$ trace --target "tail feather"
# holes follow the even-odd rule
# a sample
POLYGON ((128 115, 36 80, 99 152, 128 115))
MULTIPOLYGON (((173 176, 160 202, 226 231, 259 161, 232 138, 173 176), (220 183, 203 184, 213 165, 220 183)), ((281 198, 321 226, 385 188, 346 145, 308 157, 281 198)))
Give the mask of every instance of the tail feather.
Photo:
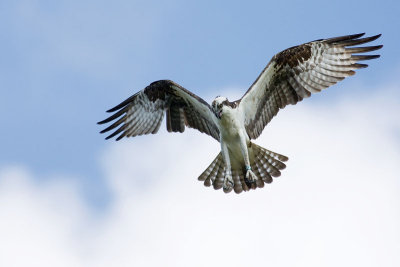
POLYGON ((220 155, 222 153, 220 153, 209 166, 198 178, 198 180, 203 181, 204 181, 204 185, 208 187, 209 186, 211 185, 211 175, 216 165, 220 159, 221 158, 220 155))
POLYGON ((264 155, 261 154, 262 152, 260 154, 255 156, 254 161, 259 163, 261 166, 261 168, 265 169, 271 176, 275 177, 279 177, 281 174, 280 170, 273 165, 268 158, 265 157, 265 153, 264 155))
MULTIPOLYGON (((268 154, 271 157, 275 159, 277 159, 281 161, 285 161, 284 162, 288 161, 288 157, 266 149, 257 145, 256 146, 258 147, 265 151, 267 155, 268 154)), ((252 143, 252 145, 256 145, 253 143, 252 143)))
MULTIPOLYGON (((263 181, 261 182, 266 183, 268 184, 272 182, 273 180, 269 173, 265 172, 260 172, 260 169, 263 169, 262 165, 259 161, 255 161, 255 166, 254 171, 255 175, 260 179, 257 181, 263 181)), ((264 185, 263 183, 262 188, 264 185)))
POLYGON ((255 162, 256 167, 254 171, 258 178, 259 178, 264 182, 270 184, 268 183, 272 183, 273 179, 269 173, 267 172, 259 171, 265 169, 260 161, 256 159, 255 162))
POLYGON ((204 185, 208 187, 212 184, 214 188, 214 189, 218 189, 222 188, 225 170, 225 165, 221 153, 219 153, 212 163, 209 166, 198 178, 198 180, 203 181, 204 181, 204 185))
POLYGON ((222 157, 221 155, 221 159, 219 163, 217 175, 216 176, 212 178, 212 179, 213 184, 218 176, 219 178, 219 179, 223 181, 223 178, 225 174, 225 164, 222 158, 222 157))
POLYGON ((279 177, 281 174, 281 170, 285 169, 286 165, 281 161, 287 161, 288 157, 271 151, 264 148, 253 143, 252 142, 251 146, 253 154, 251 164, 258 177, 266 183, 270 183, 273 181, 273 177, 279 177))
POLYGON ((220 189, 223 187, 225 171, 225 166, 221 153, 220 154, 220 159, 217 166, 217 172, 215 176, 211 178, 213 183, 213 188, 216 190, 220 189))
MULTIPOLYGON (((244 179, 245 177, 242 170, 233 170, 232 172, 232 176, 234 183, 234 187, 233 185, 234 192, 238 194, 242 192, 243 191, 249 191, 250 189, 248 185, 245 181, 244 179)), ((230 189, 229 193, 231 191, 230 189)))
POLYGON ((236 171, 234 171, 232 175, 234 183, 233 189, 235 193, 239 194, 240 193, 244 190, 246 189, 243 189, 242 184, 239 173, 236 171))
MULTIPOLYGON (((233 191, 238 194, 244 191, 249 191, 250 189, 263 188, 266 182, 268 184, 273 181, 273 177, 279 177, 281 174, 281 170, 285 169, 286 165, 282 162, 289 160, 286 156, 273 152, 255 144, 251 143, 249 150, 250 163, 253 172, 258 178, 255 183, 251 183, 245 180, 246 172, 245 166, 232 167, 231 173, 234 184, 233 188, 222 190, 226 193, 233 191)), ((204 185, 208 187, 212 185, 215 190, 221 189, 223 186, 226 169, 224 160, 220 152, 215 159, 203 173, 199 176, 198 180, 204 181, 204 185)))

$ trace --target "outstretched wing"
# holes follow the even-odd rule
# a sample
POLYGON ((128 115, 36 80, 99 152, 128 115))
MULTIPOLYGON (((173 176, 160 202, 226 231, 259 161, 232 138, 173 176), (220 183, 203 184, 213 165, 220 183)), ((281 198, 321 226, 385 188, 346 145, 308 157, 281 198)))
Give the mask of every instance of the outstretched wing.
POLYGON ((144 89, 130 97, 107 112, 116 112, 112 115, 103 121, 98 122, 98 124, 104 124, 115 120, 115 122, 100 133, 104 133, 113 130, 115 131, 105 138, 107 139, 111 138, 119 134, 116 140, 119 140, 124 137, 131 137, 146 134, 155 134, 159 129, 164 116, 164 112, 166 112, 167 120, 167 130, 170 132, 184 132, 186 126, 197 129, 201 132, 209 135, 219 141, 219 130, 215 123, 215 117, 210 107, 204 100, 172 81, 166 80, 161 80, 152 83, 144 89))
POLYGON ((352 47, 354 46, 370 42, 375 40, 380 37, 380 34, 371 37, 359 38, 365 34, 356 34, 352 35, 314 41, 287 49, 275 55, 257 79, 242 98, 237 101, 245 119, 245 128, 250 138, 254 139, 258 137, 269 122, 277 113, 281 109, 290 104, 295 104, 303 99, 308 97, 313 93, 319 92, 324 89, 347 77, 355 74, 354 70, 367 67, 369 65, 356 63, 359 61, 372 59, 380 57, 377 55, 356 55, 358 54, 372 51, 380 49, 383 45, 362 47, 352 47))

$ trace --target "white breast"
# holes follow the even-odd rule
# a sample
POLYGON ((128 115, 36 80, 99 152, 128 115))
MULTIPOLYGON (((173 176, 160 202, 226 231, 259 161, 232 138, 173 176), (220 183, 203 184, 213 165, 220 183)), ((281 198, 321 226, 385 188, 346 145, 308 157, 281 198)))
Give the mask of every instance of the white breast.
POLYGON ((240 139, 247 139, 247 135, 245 131, 244 124, 242 117, 238 109, 233 109, 229 107, 224 107, 221 119, 219 121, 219 129, 221 134, 221 138, 227 145, 231 147, 236 143, 239 143, 240 139))

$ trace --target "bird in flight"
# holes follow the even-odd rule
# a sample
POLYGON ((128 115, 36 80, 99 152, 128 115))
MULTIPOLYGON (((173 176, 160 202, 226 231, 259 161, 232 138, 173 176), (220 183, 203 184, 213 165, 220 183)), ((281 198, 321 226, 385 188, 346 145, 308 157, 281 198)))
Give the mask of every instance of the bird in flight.
POLYGON ((273 152, 250 141, 259 137, 264 128, 279 111, 289 104, 293 105, 309 96, 335 84, 347 77, 355 74, 356 69, 364 68, 369 66, 358 62, 378 58, 379 55, 363 54, 382 48, 382 45, 370 46, 358 46, 378 39, 380 35, 361 38, 365 33, 317 40, 289 48, 275 55, 241 99, 231 102, 225 97, 217 96, 210 105, 201 98, 171 80, 160 80, 154 82, 116 106, 106 111, 114 114, 97 124, 113 123, 100 133, 113 131, 106 139, 117 136, 116 140, 140 135, 157 133, 165 115, 168 132, 184 132, 186 126, 207 134, 220 142, 221 151, 207 168, 198 178, 206 186, 212 186, 216 190, 222 188, 225 193, 233 191, 237 193, 263 187, 265 183, 271 183, 274 177, 278 177, 286 166, 283 162, 289 160, 286 156, 273 152))

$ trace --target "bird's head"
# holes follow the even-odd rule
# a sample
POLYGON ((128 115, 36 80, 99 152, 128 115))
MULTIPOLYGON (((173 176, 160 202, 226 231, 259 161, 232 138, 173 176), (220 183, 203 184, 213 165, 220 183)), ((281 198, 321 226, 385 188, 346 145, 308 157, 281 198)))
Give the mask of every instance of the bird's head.
POLYGON ((213 101, 212 104, 212 109, 214 113, 218 119, 222 119, 221 118, 224 112, 227 108, 231 108, 231 107, 230 103, 226 97, 217 96, 213 101))

